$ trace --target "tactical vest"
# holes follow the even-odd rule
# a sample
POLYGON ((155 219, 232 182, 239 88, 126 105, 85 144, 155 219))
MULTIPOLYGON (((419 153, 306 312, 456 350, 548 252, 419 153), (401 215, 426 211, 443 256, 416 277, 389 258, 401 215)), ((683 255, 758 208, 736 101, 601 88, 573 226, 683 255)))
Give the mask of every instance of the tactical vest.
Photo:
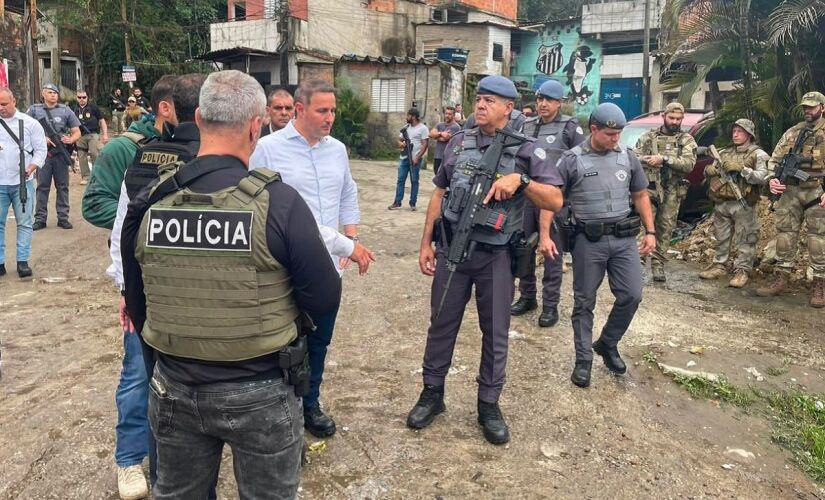
MULTIPOLYGON (((750 144, 745 151, 737 151, 735 146, 723 149, 719 154, 723 164, 718 167, 731 172, 729 175, 737 185, 746 201, 751 207, 758 202, 760 194, 759 186, 748 183, 740 173, 744 167, 754 168, 756 159, 754 153, 760 149, 758 145, 750 144)), ((714 201, 728 201, 737 199, 733 189, 727 184, 722 184, 718 191, 709 190, 709 197, 714 201)))
MULTIPOLYGON (((802 170, 815 177, 822 177, 825 173, 825 119, 820 119, 820 122, 814 125, 814 132, 804 141, 800 155, 812 158, 811 164, 805 163, 801 165, 802 170)), ((797 138, 804 128, 804 124, 797 125, 798 129, 789 142, 789 147, 788 152, 793 146, 797 138)))
MULTIPOLYGON (((290 273, 269 252, 265 233, 270 197, 265 185, 281 180, 279 175, 267 169, 255 169, 236 186, 208 194, 194 193, 188 188, 172 193, 151 206, 141 223, 135 257, 141 262, 148 316, 141 335, 149 345, 165 354, 208 361, 236 361, 254 358, 279 351, 297 337, 296 319, 300 313, 293 299, 290 273)), ((176 172, 172 170, 161 175, 161 183, 176 172)))
POLYGON ((539 117, 527 119, 523 127, 523 134, 537 139, 536 146, 542 148, 547 154, 547 163, 550 165, 556 165, 562 154, 568 147, 564 142, 564 131, 569 121, 574 119, 562 114, 558 120, 554 120, 548 123, 542 123, 539 117))
POLYGON ((593 221, 613 219, 617 220, 627 216, 631 212, 630 199, 630 164, 627 150, 623 147, 618 151, 611 151, 606 154, 584 154, 583 147, 579 145, 571 149, 576 158, 577 180, 566 192, 571 209, 577 220, 586 221, 593 221))
MULTIPOLYGON (((462 191, 469 192, 472 180, 466 167, 469 162, 480 163, 483 153, 477 146, 478 129, 472 129, 464 133, 463 148, 458 156, 448 191, 442 202, 442 212, 444 219, 453 224, 458 223, 461 214, 458 207, 450 206, 450 193, 462 191)), ((498 202, 506 214, 506 221, 499 232, 494 232, 487 228, 474 228, 470 239, 493 246, 507 245, 514 232, 521 229, 524 203, 524 196, 520 194, 502 202, 498 202)), ((497 172, 502 176, 515 172, 516 163, 515 159, 520 145, 504 148, 497 172)))
POLYGON ((158 177, 158 170, 160 166, 177 162, 187 163, 196 157, 200 142, 185 142, 163 141, 158 138, 154 138, 147 141, 139 148, 131 165, 127 168, 124 178, 127 194, 130 200, 134 199, 140 191, 158 177))
MULTIPOLYGON (((657 132, 651 141, 651 148, 650 155, 660 155, 674 157, 681 155, 681 146, 679 140, 684 132, 680 132, 673 135, 667 135, 657 132)), ((662 169, 645 167, 644 171, 649 181, 658 185, 662 183, 661 173, 662 169)), ((669 168, 669 177, 665 188, 670 187, 675 184, 684 177, 684 175, 669 168)))

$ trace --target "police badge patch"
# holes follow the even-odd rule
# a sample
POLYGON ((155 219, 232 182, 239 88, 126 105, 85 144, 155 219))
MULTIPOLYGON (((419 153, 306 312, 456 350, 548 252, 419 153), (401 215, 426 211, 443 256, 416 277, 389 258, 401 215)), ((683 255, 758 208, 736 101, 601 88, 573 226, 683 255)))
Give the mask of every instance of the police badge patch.
POLYGON ((149 208, 146 235, 146 248, 153 248, 219 251, 251 252, 252 248, 251 236, 253 216, 253 211, 170 209, 149 208))
POLYGON ((545 160, 547 156, 545 151, 541 148, 536 148, 534 151, 535 156, 536 156, 542 160, 545 160))
POLYGON ((616 176, 619 181, 623 182, 627 179, 628 175, 626 171, 624 170, 620 170, 616 172, 616 176))
POLYGON ((553 144, 556 140, 556 136, 554 135, 549 135, 551 136, 547 136, 546 140, 549 144, 553 144))

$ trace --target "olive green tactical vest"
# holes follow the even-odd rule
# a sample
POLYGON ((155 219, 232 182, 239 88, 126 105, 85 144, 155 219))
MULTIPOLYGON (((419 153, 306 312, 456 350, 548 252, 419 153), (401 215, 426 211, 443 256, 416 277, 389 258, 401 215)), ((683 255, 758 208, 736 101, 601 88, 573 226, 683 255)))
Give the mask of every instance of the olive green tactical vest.
MULTIPOLYGON (((269 252, 266 239, 266 225, 270 196, 265 185, 281 179, 279 175, 267 169, 255 169, 236 186, 213 193, 201 194, 184 189, 168 196, 152 206, 143 219, 140 227, 136 255, 142 267, 147 307, 147 318, 142 334, 147 344, 165 354, 208 361, 239 361, 277 352, 297 338, 296 319, 300 313, 292 296, 291 278, 287 270, 269 252)), ((161 183, 176 172, 165 171, 161 176, 161 183)))
MULTIPOLYGON (((679 155, 680 149, 679 138, 684 132, 677 133, 673 135, 667 135, 657 131, 651 142, 651 148, 650 155, 660 155, 674 157, 679 155)), ((662 182, 661 177, 661 168, 651 168, 645 167, 644 170, 649 182, 654 182, 658 185, 662 182)), ((666 188, 676 184, 679 180, 683 178, 683 174, 670 170, 669 174, 668 186, 663 186, 666 188)))
MULTIPOLYGON (((750 144, 745 151, 737 151, 735 146, 723 149, 719 154, 723 164, 717 168, 722 168, 726 171, 731 171, 742 172, 743 167, 754 168, 756 157, 753 153, 760 149, 758 145, 750 144)), ((739 174, 731 176, 737 184, 743 196, 748 204, 754 206, 759 199, 759 188, 749 183, 739 174)), ((714 201, 723 201, 736 200, 736 195, 733 189, 727 184, 723 184, 717 192, 709 191, 710 198, 714 201)))

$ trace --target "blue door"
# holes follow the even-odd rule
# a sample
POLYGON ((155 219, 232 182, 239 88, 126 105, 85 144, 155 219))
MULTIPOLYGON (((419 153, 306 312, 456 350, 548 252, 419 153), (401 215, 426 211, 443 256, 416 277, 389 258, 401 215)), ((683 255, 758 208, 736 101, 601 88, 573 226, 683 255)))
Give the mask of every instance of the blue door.
POLYGON ((629 120, 641 114, 642 98, 643 87, 642 78, 627 78, 623 79, 602 79, 601 84, 601 94, 600 103, 612 102, 622 109, 629 120))

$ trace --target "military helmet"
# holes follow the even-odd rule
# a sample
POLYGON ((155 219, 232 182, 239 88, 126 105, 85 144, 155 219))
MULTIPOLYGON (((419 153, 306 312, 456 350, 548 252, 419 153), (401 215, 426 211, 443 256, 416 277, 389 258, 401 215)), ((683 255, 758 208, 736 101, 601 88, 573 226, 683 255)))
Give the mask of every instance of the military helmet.
POLYGON ((756 137, 755 130, 755 126, 753 122, 748 119, 742 118, 735 121, 734 126, 738 126, 744 130, 754 138, 756 137))

